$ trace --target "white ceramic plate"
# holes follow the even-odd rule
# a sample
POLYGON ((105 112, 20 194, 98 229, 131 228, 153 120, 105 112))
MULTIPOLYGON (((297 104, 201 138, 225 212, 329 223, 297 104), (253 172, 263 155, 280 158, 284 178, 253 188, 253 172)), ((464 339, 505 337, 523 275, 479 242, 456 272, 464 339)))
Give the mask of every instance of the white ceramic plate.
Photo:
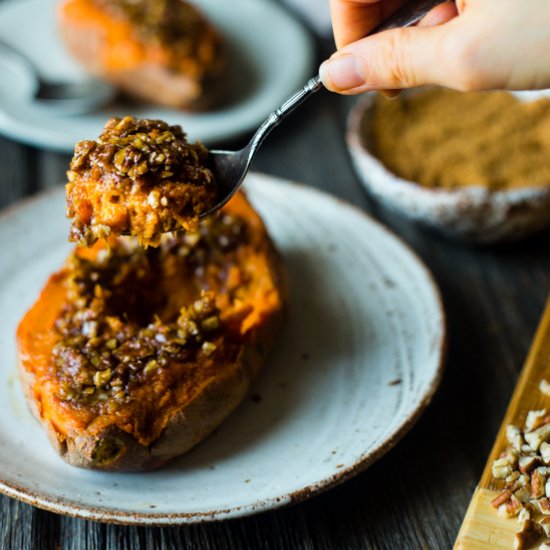
MULTIPOLYGON (((224 108, 209 112, 190 114, 140 103, 118 103, 91 114, 75 116, 61 116, 45 108, 41 108, 29 99, 29 81, 16 73, 0 58, 0 132, 10 137, 38 146, 72 153, 76 140, 97 138, 108 117, 131 114, 144 118, 159 118, 183 127, 191 140, 200 139, 207 144, 219 142, 255 128, 290 95, 302 86, 313 73, 313 51, 311 39, 303 27, 272 0, 195 0, 212 22, 216 24, 227 38, 235 54, 233 58, 235 76, 231 93, 234 97, 224 108)), ((57 35, 55 16, 57 0, 13 0, 0 3, 0 36, 5 41, 23 52, 34 61, 46 78, 63 80, 85 78, 83 71, 64 50, 57 35)))
POLYGON ((427 270, 404 244, 360 211, 316 190, 254 173, 247 180, 248 195, 262 214, 287 264, 290 278, 290 315, 277 349, 253 386, 251 394, 214 434, 186 455, 159 471, 135 474, 119 474, 81 470, 68 465, 51 450, 44 432, 28 411, 17 380, 14 335, 18 321, 37 296, 48 275, 59 267, 69 249, 62 188, 28 201, 0 216, 0 347, 3 356, 0 366, 0 491, 48 510, 95 520, 136 524, 176 524, 242 516, 301 500, 350 477, 389 450, 412 425, 429 402, 441 377, 445 338, 445 322, 438 292, 427 270))

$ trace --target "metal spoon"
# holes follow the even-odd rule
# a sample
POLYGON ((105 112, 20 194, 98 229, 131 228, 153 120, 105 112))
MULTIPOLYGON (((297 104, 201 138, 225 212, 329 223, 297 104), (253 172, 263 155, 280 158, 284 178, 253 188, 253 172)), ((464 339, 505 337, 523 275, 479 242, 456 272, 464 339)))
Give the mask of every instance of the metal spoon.
POLYGON ((36 104, 54 110, 60 114, 82 114, 96 110, 114 99, 116 93, 115 89, 107 83, 94 79, 88 79, 81 81, 50 81, 42 78, 35 65, 27 56, 0 39, 0 53, 3 62, 7 62, 11 69, 15 72, 31 79, 32 91, 32 98, 36 104))
MULTIPOLYGON (((211 150, 209 156, 210 164, 216 178, 218 187, 218 203, 212 208, 200 216, 202 218, 210 215, 228 202, 241 186, 246 175, 253 157, 269 133, 291 112, 323 86, 319 76, 316 76, 308 81, 305 86, 286 101, 266 119, 253 136, 248 145, 238 151, 211 150)), ((391 16, 370 34, 394 28, 406 27, 414 25, 432 9, 446 0, 411 0, 406 5, 391 16)))

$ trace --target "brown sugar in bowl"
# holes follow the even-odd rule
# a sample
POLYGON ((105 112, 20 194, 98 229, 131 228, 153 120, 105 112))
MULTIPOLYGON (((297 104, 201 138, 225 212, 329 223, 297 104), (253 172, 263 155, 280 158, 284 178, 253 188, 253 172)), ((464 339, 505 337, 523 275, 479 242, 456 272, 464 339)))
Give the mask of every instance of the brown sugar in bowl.
MULTIPOLYGON (((374 154, 373 147, 372 124, 376 94, 365 94, 349 112, 346 138, 349 151, 358 177, 371 196, 385 206, 409 219, 440 231, 446 235, 474 243, 487 244, 501 241, 516 240, 550 226, 550 181, 527 183, 508 188, 492 189, 488 186, 469 181, 453 188, 429 187, 399 176, 393 172, 374 154)), ((512 94, 522 101, 533 101, 543 97, 550 97, 550 91, 520 92, 512 94)), ((403 92, 404 97, 425 93, 425 89, 403 92)))

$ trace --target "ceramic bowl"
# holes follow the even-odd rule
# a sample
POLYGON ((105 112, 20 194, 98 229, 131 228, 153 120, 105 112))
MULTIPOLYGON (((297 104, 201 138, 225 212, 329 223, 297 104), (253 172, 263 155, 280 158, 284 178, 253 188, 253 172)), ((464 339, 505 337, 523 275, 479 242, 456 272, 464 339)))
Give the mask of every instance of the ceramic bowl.
MULTIPOLYGON (((369 127, 371 123, 375 94, 365 94, 350 111, 347 128, 347 143, 354 166, 361 182, 374 199, 411 220, 439 230, 446 235, 477 243, 489 243, 518 239, 550 226, 550 183, 546 186, 535 186, 509 190, 493 191, 484 186, 469 185, 457 190, 428 189, 415 182, 402 179, 387 169, 381 161, 373 154, 369 137, 369 127)), ((532 101, 541 97, 550 97, 550 89, 538 92, 521 92, 513 94, 523 101, 532 101)), ((423 92, 419 90, 404 92, 410 94, 423 92)))

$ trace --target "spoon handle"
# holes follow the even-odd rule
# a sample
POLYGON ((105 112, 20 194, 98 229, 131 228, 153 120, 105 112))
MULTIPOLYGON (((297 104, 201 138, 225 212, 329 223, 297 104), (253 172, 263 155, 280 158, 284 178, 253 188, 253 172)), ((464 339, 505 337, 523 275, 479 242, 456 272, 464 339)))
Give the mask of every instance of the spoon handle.
POLYGON ((277 109, 271 113, 258 129, 249 143, 248 147, 252 153, 260 146, 272 129, 278 125, 285 117, 302 103, 310 96, 323 87, 319 74, 309 80, 305 86, 288 99, 277 109))
POLYGON ((437 6, 444 3, 447 0, 411 0, 389 17, 380 25, 368 34, 375 34, 389 29, 409 27, 417 23, 430 11, 437 6))
POLYGON ((275 116, 280 119, 291 112, 311 95, 321 89, 323 87, 319 74, 309 80, 306 85, 287 100, 275 111, 273 112, 271 116, 275 116))
MULTIPOLYGON (((310 96, 323 87, 319 74, 309 80, 306 85, 283 103, 279 108, 272 112, 256 132, 247 147, 252 157, 254 152, 262 143, 270 132, 275 127, 291 112, 302 103, 310 96)), ((393 14, 369 34, 373 34, 395 28, 402 28, 414 25, 432 9, 442 3, 446 0, 411 0, 393 14)))

